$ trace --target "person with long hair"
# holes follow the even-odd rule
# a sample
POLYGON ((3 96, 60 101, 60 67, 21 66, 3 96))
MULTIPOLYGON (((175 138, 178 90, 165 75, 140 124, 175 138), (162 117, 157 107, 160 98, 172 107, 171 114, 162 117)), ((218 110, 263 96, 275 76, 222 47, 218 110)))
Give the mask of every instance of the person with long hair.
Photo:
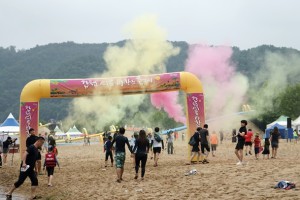
POLYGON ((134 150, 133 150, 135 158, 135 169, 136 173, 135 178, 136 180, 138 177, 138 173, 140 164, 141 162, 141 177, 142 181, 144 179, 146 163, 147 161, 147 154, 148 156, 150 146, 149 141, 147 138, 145 130, 140 130, 138 139, 135 142, 134 150))
POLYGON ((277 155, 277 151, 278 147, 280 134, 278 129, 279 128, 275 126, 273 132, 272 131, 270 139, 272 150, 272 154, 271 158, 274 159, 275 159, 277 155))

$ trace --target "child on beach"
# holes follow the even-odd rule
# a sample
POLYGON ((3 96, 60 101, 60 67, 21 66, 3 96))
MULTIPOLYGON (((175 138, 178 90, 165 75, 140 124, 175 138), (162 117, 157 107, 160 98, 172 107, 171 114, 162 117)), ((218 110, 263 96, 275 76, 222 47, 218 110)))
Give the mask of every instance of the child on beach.
POLYGON ((50 145, 48 148, 48 152, 45 156, 45 158, 43 170, 45 170, 45 166, 47 171, 48 177, 48 187, 51 187, 52 185, 52 181, 54 172, 54 168, 55 168, 57 164, 59 168, 59 164, 55 154, 53 150, 54 149, 53 146, 50 145))
POLYGON ((267 157, 267 159, 269 159, 270 151, 270 143, 269 138, 265 138, 264 145, 264 149, 262 153, 263 155, 263 159, 265 159, 265 154, 267 157))
POLYGON ((257 133, 255 134, 254 145, 255 157, 257 160, 260 152, 261 145, 261 141, 259 135, 259 133, 257 133))
POLYGON ((108 136, 108 140, 106 141, 104 145, 105 155, 105 167, 107 167, 107 162, 109 157, 110 157, 111 163, 111 167, 113 167, 113 162, 114 162, 112 154, 112 136, 108 136))

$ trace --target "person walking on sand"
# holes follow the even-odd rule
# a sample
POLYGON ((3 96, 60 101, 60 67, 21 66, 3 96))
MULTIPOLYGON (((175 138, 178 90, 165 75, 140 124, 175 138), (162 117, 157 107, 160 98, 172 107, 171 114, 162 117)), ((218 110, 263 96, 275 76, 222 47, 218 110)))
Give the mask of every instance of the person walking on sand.
POLYGON ((146 136, 146 132, 144 130, 140 130, 138 139, 135 142, 134 148, 133 150, 135 158, 135 170, 136 172, 135 179, 139 178, 138 177, 138 173, 140 164, 141 162, 141 177, 142 181, 144 179, 146 163, 147 161, 147 156, 149 152, 150 145, 148 140, 146 136))
POLYGON ((36 199, 38 198, 35 193, 36 192, 36 188, 38 185, 38 180, 36 174, 34 170, 36 162, 38 155, 38 148, 42 147, 45 141, 43 137, 37 137, 36 142, 32 145, 30 145, 24 153, 22 157, 22 161, 21 164, 19 177, 12 187, 6 195, 6 197, 8 200, 12 199, 12 194, 16 188, 20 187, 23 184, 27 177, 29 177, 31 181, 31 199, 36 199))
POLYGON ((263 159, 265 159, 265 155, 267 155, 267 159, 269 159, 270 149, 270 143, 269 138, 265 138, 264 145, 264 149, 262 153, 263 155, 263 159))
POLYGON ((200 136, 201 148, 201 152, 203 156, 202 162, 203 164, 210 163, 207 160, 207 158, 210 152, 210 148, 209 144, 210 138, 209 139, 208 125, 206 124, 204 124, 203 129, 200 130, 200 136), (206 154, 205 152, 206 149, 206 154))
POLYGON ((257 161, 259 156, 261 145, 261 141, 259 135, 259 133, 256 133, 255 136, 254 143, 254 145, 255 157, 257 161))
POLYGON ((270 142, 271 140, 272 153, 271 157, 272 159, 276 159, 278 147, 279 147, 279 142, 280 134, 278 129, 279 128, 275 126, 273 132, 271 133, 270 142))
POLYGON ((201 131, 201 127, 198 127, 196 131, 192 137, 191 137, 190 141, 193 141, 193 144, 189 143, 191 146, 192 144, 192 151, 191 155, 192 153, 190 160, 190 164, 194 163, 193 162, 193 160, 197 153, 197 163, 199 163, 200 153, 200 147, 199 149, 200 141, 200 134, 199 132, 201 131))
POLYGON ((155 131, 153 136, 151 140, 151 147, 153 147, 154 161, 154 167, 157 167, 158 165, 159 156, 160 156, 162 150, 164 150, 164 145, 163 140, 160 136, 159 133, 159 129, 160 131, 159 127, 157 127, 153 130, 155 131))
POLYGON ((55 154, 53 151, 53 147, 51 146, 49 146, 48 149, 48 153, 46 153, 45 158, 43 170, 45 170, 45 168, 46 168, 48 179, 48 187, 52 187, 52 182, 54 171, 55 166, 56 168, 56 164, 59 168, 59 164, 55 154))
POLYGON ((247 121, 245 120, 241 120, 241 126, 237 134, 238 142, 235 148, 235 153, 239 161, 238 161, 237 165, 242 165, 243 163, 243 150, 245 142, 245 141, 244 137, 247 131, 246 124, 247 126, 247 121))
POLYGON ((245 155, 247 156, 249 152, 249 155, 252 155, 252 145, 253 141, 252 136, 253 138, 253 133, 251 129, 248 129, 247 133, 245 135, 245 155))
POLYGON ((115 161, 117 177, 117 181, 119 184, 123 180, 124 166, 126 155, 125 150, 125 146, 126 144, 128 148, 131 153, 132 153, 132 151, 129 144, 128 138, 124 136, 125 130, 125 128, 121 127, 119 130, 119 134, 114 138, 112 142, 112 147, 116 142, 115 155, 115 161))
POLYGON ((218 143, 218 139, 217 134, 214 130, 210 136, 210 141, 212 153, 212 156, 215 157, 215 154, 218 143))
MULTIPOLYGON (((10 136, 8 137, 6 137, 8 138, 4 141, 2 147, 3 145, 3 164, 6 165, 7 159, 7 155, 9 151, 9 146, 15 142, 15 139, 14 142, 10 136)), ((1 158, 1 153, 0 156, 1 158)))
POLYGON ((173 154, 174 147, 173 144, 174 140, 174 136, 172 131, 170 131, 167 136, 167 150, 168 154, 173 154))
POLYGON ((105 167, 107 167, 108 158, 110 157, 111 163, 111 167, 113 167, 113 161, 114 163, 112 152, 112 136, 108 136, 108 138, 104 145, 105 157, 105 167))

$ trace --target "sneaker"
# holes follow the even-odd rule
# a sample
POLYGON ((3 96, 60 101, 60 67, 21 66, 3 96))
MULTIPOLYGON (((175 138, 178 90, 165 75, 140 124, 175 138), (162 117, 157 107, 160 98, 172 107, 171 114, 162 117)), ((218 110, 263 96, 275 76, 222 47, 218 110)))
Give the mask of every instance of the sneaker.
POLYGON ((249 155, 253 155, 252 154, 249 150, 249 155))
POLYGON ((242 165, 242 162, 239 161, 236 165, 242 165))
POLYGON ((248 156, 247 152, 245 155, 246 156, 248 156))
POLYGON ((12 199, 12 195, 6 194, 6 200, 11 200, 12 199))

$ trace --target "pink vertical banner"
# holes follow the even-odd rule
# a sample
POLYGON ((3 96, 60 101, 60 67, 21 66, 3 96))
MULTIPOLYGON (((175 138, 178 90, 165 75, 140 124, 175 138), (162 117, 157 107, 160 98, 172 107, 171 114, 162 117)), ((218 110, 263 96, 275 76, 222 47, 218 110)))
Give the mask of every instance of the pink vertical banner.
POLYGON ((190 93, 188 94, 187 95, 187 99, 188 125, 187 123, 188 129, 188 135, 190 138, 192 134, 196 131, 197 127, 201 127, 203 126, 205 122, 204 105, 204 97, 203 93, 190 93))
POLYGON ((21 106, 20 111, 21 112, 20 117, 20 137, 21 153, 23 153, 26 149, 26 139, 29 133, 29 129, 33 127, 36 131, 36 135, 38 132, 38 117, 39 111, 38 113, 39 103, 37 102, 21 102, 21 106))

